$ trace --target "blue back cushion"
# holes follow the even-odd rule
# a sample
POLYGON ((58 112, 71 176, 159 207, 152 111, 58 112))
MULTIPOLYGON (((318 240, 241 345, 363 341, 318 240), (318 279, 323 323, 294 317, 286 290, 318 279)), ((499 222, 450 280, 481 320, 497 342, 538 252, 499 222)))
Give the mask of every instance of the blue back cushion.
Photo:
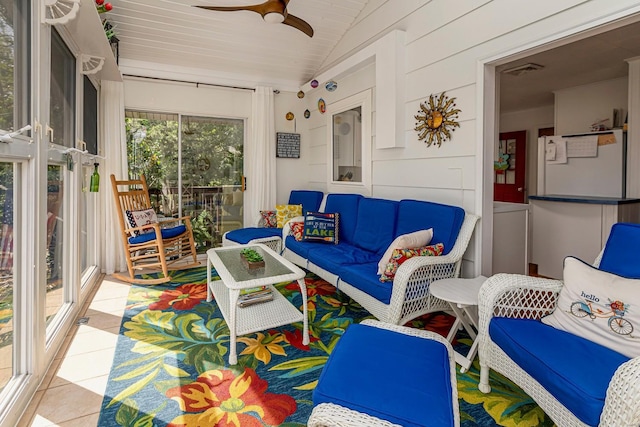
POLYGON ((454 246, 461 228, 465 215, 465 211, 459 207, 423 201, 413 200, 403 200, 399 202, 397 227, 395 237, 414 232, 419 230, 432 228, 434 233, 431 241, 433 244, 440 243, 444 243, 444 250, 443 255, 448 254, 454 246))
POLYGON ((299 204, 303 206, 302 212, 304 216, 308 211, 318 211, 323 198, 323 192, 318 191, 306 190, 292 190, 290 194, 289 200, 288 204, 295 205, 299 204))
POLYGON ((398 206, 398 202, 390 200, 371 198, 363 198, 359 203, 357 221, 353 244, 363 249, 382 254, 392 242, 395 235, 396 221, 398 206))
POLYGON ((628 278, 640 279, 640 224, 624 223, 613 224, 609 237, 605 246, 599 269, 628 278))
POLYGON ((327 196, 324 212, 329 213, 339 213, 339 241, 342 242, 353 243, 353 238, 356 226, 356 222, 359 203, 363 196, 356 194, 341 194, 335 193, 327 196))

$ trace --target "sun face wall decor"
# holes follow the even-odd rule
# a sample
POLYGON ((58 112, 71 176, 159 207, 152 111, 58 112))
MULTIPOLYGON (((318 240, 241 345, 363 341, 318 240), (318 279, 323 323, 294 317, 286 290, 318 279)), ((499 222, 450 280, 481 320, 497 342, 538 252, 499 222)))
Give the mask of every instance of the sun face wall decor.
POLYGON ((417 115, 414 116, 417 121, 415 129, 419 133, 418 140, 425 140, 427 146, 431 146, 434 140, 439 148, 444 141, 451 138, 451 134, 459 124, 456 120, 460 110, 455 108, 455 98, 448 98, 443 91, 439 97, 432 94, 427 102, 420 104, 420 109, 417 115))

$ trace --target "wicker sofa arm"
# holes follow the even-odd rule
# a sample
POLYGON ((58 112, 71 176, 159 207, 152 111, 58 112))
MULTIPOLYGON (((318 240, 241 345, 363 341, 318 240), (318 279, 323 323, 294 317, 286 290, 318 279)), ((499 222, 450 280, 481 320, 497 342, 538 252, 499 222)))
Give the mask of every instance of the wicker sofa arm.
MULTIPOLYGON (((479 216, 467 213, 464 220, 454 246, 445 256, 428 256, 412 257, 401 264, 397 271, 393 282, 392 293, 390 301, 388 321, 397 324, 403 324, 410 320, 421 315, 430 310, 431 301, 436 298, 429 295, 429 286, 432 281, 441 279, 458 277, 463 256, 466 251, 479 216)), ((442 302, 442 309, 446 308, 446 303, 442 302)))
POLYGON ((609 384, 605 400, 605 404, 600 419, 600 426, 614 426, 635 427, 640 425, 640 357, 636 357, 619 366, 609 384))

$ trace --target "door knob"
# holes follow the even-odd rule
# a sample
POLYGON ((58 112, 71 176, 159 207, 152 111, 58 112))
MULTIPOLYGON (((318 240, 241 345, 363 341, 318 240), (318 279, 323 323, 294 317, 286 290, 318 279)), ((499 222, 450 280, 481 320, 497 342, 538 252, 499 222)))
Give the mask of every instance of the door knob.
POLYGON ((522 187, 520 187, 516 190, 519 192, 523 192, 524 188, 522 187))

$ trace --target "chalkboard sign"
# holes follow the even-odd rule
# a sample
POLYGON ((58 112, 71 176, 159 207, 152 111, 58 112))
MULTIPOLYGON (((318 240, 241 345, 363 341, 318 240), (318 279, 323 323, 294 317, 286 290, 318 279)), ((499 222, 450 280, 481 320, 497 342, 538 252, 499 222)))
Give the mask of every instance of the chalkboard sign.
POLYGON ((277 148, 276 157, 281 158, 300 158, 300 134, 290 133, 285 133, 277 132, 277 148))

